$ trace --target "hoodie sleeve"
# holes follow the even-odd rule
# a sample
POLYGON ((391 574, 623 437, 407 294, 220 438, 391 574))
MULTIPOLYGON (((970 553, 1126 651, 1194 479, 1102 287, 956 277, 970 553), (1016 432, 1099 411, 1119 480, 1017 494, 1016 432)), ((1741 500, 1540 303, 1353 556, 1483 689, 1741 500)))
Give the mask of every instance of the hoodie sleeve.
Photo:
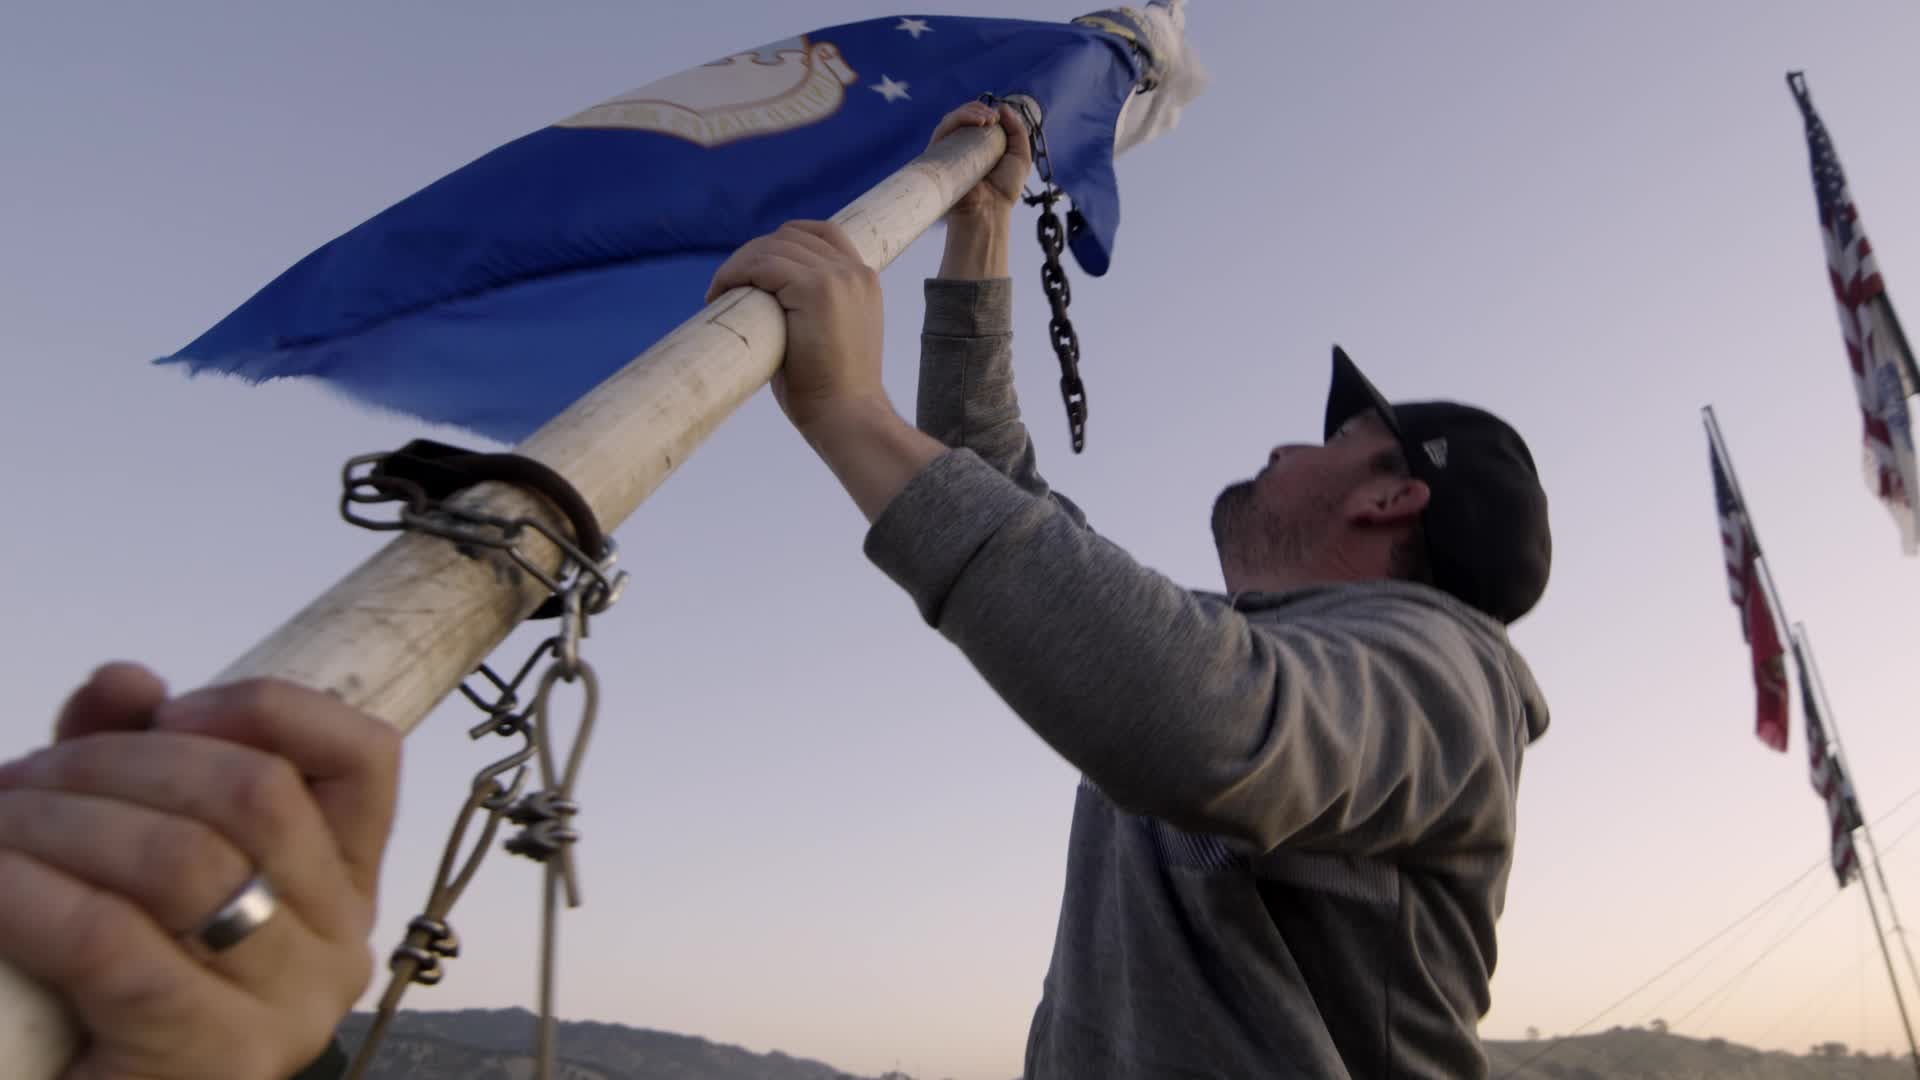
POLYGON ((1224 601, 1187 591, 1073 520, 1064 509, 1019 487, 970 449, 950 451, 930 464, 885 509, 867 534, 867 555, 912 597, 924 619, 955 644, 1018 716, 1120 806, 1196 832, 1213 833, 1264 851, 1283 845, 1356 854, 1483 849, 1512 843, 1512 795, 1525 728, 1518 692, 1490 632, 1412 586, 1355 587, 1352 601, 1311 614, 1253 621, 1224 601))
POLYGON ((1053 491, 1039 473, 1032 440, 1021 418, 1012 368, 1012 280, 1002 278, 982 280, 928 279, 924 286, 926 304, 922 336, 922 355, 917 396, 916 427, 949 447, 969 449, 1023 490, 1055 501, 1075 524, 1085 525, 1085 516, 1071 500, 1053 491))

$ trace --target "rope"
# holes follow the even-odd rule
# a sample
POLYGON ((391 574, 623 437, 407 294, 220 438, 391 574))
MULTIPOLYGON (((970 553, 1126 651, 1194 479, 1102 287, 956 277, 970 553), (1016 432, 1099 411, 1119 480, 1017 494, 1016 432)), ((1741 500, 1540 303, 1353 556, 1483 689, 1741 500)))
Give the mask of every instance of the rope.
POLYGON ((520 827, 503 845, 507 851, 543 864, 542 924, 536 1078, 550 1080, 556 1076, 554 993, 560 896, 572 908, 581 904, 573 847, 577 843, 575 786, 599 706, 598 676, 579 654, 590 617, 602 613, 618 599, 628 575, 614 572, 615 546, 601 531, 586 501, 556 472, 513 454, 476 454, 418 440, 397 452, 360 455, 343 468, 342 517, 372 530, 406 529, 451 540, 466 550, 496 549, 549 588, 550 596, 533 618, 560 617, 560 631, 540 644, 510 681, 482 665, 477 672, 495 687, 490 699, 463 682, 461 692, 487 716, 468 732, 471 739, 493 734, 523 737, 519 751, 478 771, 450 834, 428 902, 389 961, 392 975, 370 1028, 351 1065, 347 1080, 363 1080, 409 986, 438 984, 444 975, 441 960, 457 957, 460 944, 446 917, 476 874, 503 821, 520 827), (567 513, 579 544, 535 518, 502 519, 450 506, 443 500, 473 484, 490 480, 521 484, 550 499, 567 513), (565 769, 557 767, 549 708, 553 687, 559 681, 582 684, 586 696, 565 769), (564 554, 561 569, 552 575, 521 551, 518 541, 529 528, 541 533, 564 554), (543 657, 550 657, 529 710, 521 710, 517 692, 543 657), (356 512, 355 505, 403 502, 398 519, 376 520, 356 512), (475 817, 485 813, 481 835, 463 863, 458 858, 475 817), (540 772, 541 789, 521 795, 531 768, 540 772))

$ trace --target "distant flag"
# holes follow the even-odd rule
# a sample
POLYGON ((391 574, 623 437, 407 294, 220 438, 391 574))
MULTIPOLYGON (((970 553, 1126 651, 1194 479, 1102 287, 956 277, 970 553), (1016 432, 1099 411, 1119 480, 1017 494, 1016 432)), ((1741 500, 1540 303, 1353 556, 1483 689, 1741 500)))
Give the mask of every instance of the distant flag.
POLYGON ((1710 458, 1731 599, 1739 614, 1742 633, 1750 647, 1757 702, 1756 734, 1765 745, 1784 753, 1788 744, 1788 693, 1784 664, 1784 652, 1777 630, 1775 614, 1759 579, 1757 560, 1760 554, 1748 515, 1729 480, 1716 443, 1710 443, 1710 458))
POLYGON ((1834 754, 1826 730, 1801 642, 1795 639, 1794 654, 1799 676, 1810 766, 1810 783, 1825 804, 1830 830, 1830 863, 1842 888, 1859 872, 1859 862, 1852 833, 1864 824, 1857 801, 1841 760, 1834 754))
POLYGON ((1803 113, 1822 237, 1861 414, 1867 485, 1894 516, 1905 554, 1920 552, 1920 509, 1920 479, 1907 399, 1920 391, 1913 354, 1893 310, 1872 247, 1865 234, 1831 140, 1813 105, 1802 73, 1790 73, 1787 80, 1803 113))
POLYGON ((164 362, 262 380, 291 377, 315 378, 360 401, 514 442, 526 436, 699 310, 713 271, 737 246, 794 218, 827 218, 923 151, 936 124, 947 111, 984 94, 1030 96, 1039 104, 1053 179, 1071 200, 1067 244, 1087 274, 1107 272, 1121 215, 1113 155, 1169 125, 1199 84, 1168 61, 1184 60, 1182 0, 1155 0, 1143 6, 1100 12, 1068 23, 923 15, 871 19, 786 38, 672 74, 507 143, 409 196, 312 252, 164 362))

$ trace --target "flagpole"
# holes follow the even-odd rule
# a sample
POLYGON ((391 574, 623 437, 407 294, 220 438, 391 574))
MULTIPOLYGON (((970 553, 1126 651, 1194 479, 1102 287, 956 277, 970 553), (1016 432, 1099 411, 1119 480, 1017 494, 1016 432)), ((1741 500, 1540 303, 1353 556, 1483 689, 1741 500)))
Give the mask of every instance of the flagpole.
MULTIPOLYGON (((1828 699, 1823 678, 1818 669, 1808 634, 1802 624, 1794 624, 1794 630, 1810 682, 1822 713, 1823 726, 1829 735, 1842 773, 1852 788, 1856 803, 1860 800, 1852 769, 1848 762, 1833 709, 1828 699)), ((1914 955, 1882 868, 1879 850, 1871 827, 1864 812, 1861 816, 1861 827, 1873 858, 1875 875, 1885 898, 1894 933, 1899 938, 1914 987, 1920 991, 1920 966, 1916 965, 1914 955)))
MULTIPOLYGON (((1747 533, 1746 537, 1770 604, 1770 616, 1789 623, 1790 628, 1799 625, 1790 623, 1758 536, 1751 512, 1738 481, 1734 465, 1711 405, 1702 408, 1705 425, 1719 462, 1740 512, 1747 533)), ((1892 990, 1908 1042, 1916 1077, 1920 1079, 1920 1043, 1916 1040, 1885 937, 1871 890, 1863 874, 1860 883, 1886 964, 1892 990)), ((1845 776, 1847 768, 1843 757, 1839 764, 1845 776)))
POLYGON ((1892 960, 1879 919, 1872 891, 1863 877, 1861 883, 1861 891, 1866 900, 1872 918, 1903 1025, 1910 1046, 1910 1061, 1914 1068, 1916 1077, 1920 1077, 1920 1044, 1916 1044, 1913 1030, 1902 995, 1899 989, 1892 960))
POLYGON ((1787 620, 1787 614, 1757 535, 1758 530, 1739 484, 1731 456, 1728 452, 1711 405, 1702 408, 1706 428, 1746 527, 1746 541, 1750 546, 1771 606, 1771 612, 1783 622, 1787 620))
MULTIPOLYGON (((404 732, 410 732, 546 599, 545 586, 502 562, 468 556, 457 544, 424 534, 402 533, 215 677, 215 682, 271 676, 332 693, 404 732)), ((785 314, 778 300, 759 289, 740 287, 727 292, 522 442, 515 450, 558 471, 572 483, 609 534, 636 510, 726 418, 770 380, 785 358, 785 314)), ((1002 158, 1006 141, 1001 127, 964 128, 934 145, 833 216, 870 266, 881 270, 935 223, 1002 158)), ((78 1032, 62 1001, 0 959, 0 1071, 10 1080, 51 1080, 63 1072, 78 1046, 78 1032)), ((569 536, 570 525, 554 506, 516 486, 488 483, 450 499, 452 506, 509 520, 525 516, 569 536)), ((526 529, 523 554, 549 576, 561 568, 561 552, 526 529)), ((1038 103, 1023 98, 1037 117, 1038 103)))

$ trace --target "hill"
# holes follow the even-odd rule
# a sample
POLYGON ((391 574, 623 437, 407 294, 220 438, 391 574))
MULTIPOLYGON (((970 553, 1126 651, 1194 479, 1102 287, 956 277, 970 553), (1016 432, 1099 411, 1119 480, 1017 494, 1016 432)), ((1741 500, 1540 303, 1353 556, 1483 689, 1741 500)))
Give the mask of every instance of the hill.
MULTIPOLYGON (((1616 1028, 1610 1031, 1560 1040, 1487 1042, 1494 1080, 1886 1080, 1911 1080, 1914 1071, 1903 1059, 1850 1053, 1834 1042, 1802 1055, 1757 1050, 1715 1038, 1699 1039, 1640 1028, 1616 1028)), ((559 1080, 864 1080, 823 1063, 774 1052, 761 1054, 701 1038, 607 1023, 562 1022, 558 1042, 559 1080)), ((400 1013, 369 1073, 369 1080, 530 1080, 536 1017, 522 1009, 400 1013)), ((363 1038, 371 1017, 355 1013, 340 1028, 351 1052, 363 1038)), ((914 1080, 899 1073, 877 1080, 914 1080)))
POLYGON ((1631 1078, 1650 1080, 1912 1080, 1913 1067, 1903 1059, 1850 1053, 1844 1045, 1831 1042, 1804 1055, 1759 1050, 1715 1038, 1699 1039, 1641 1028, 1616 1028, 1611 1031, 1567 1039, 1486 1043, 1493 1077, 1509 1080, 1609 1080, 1631 1078))

